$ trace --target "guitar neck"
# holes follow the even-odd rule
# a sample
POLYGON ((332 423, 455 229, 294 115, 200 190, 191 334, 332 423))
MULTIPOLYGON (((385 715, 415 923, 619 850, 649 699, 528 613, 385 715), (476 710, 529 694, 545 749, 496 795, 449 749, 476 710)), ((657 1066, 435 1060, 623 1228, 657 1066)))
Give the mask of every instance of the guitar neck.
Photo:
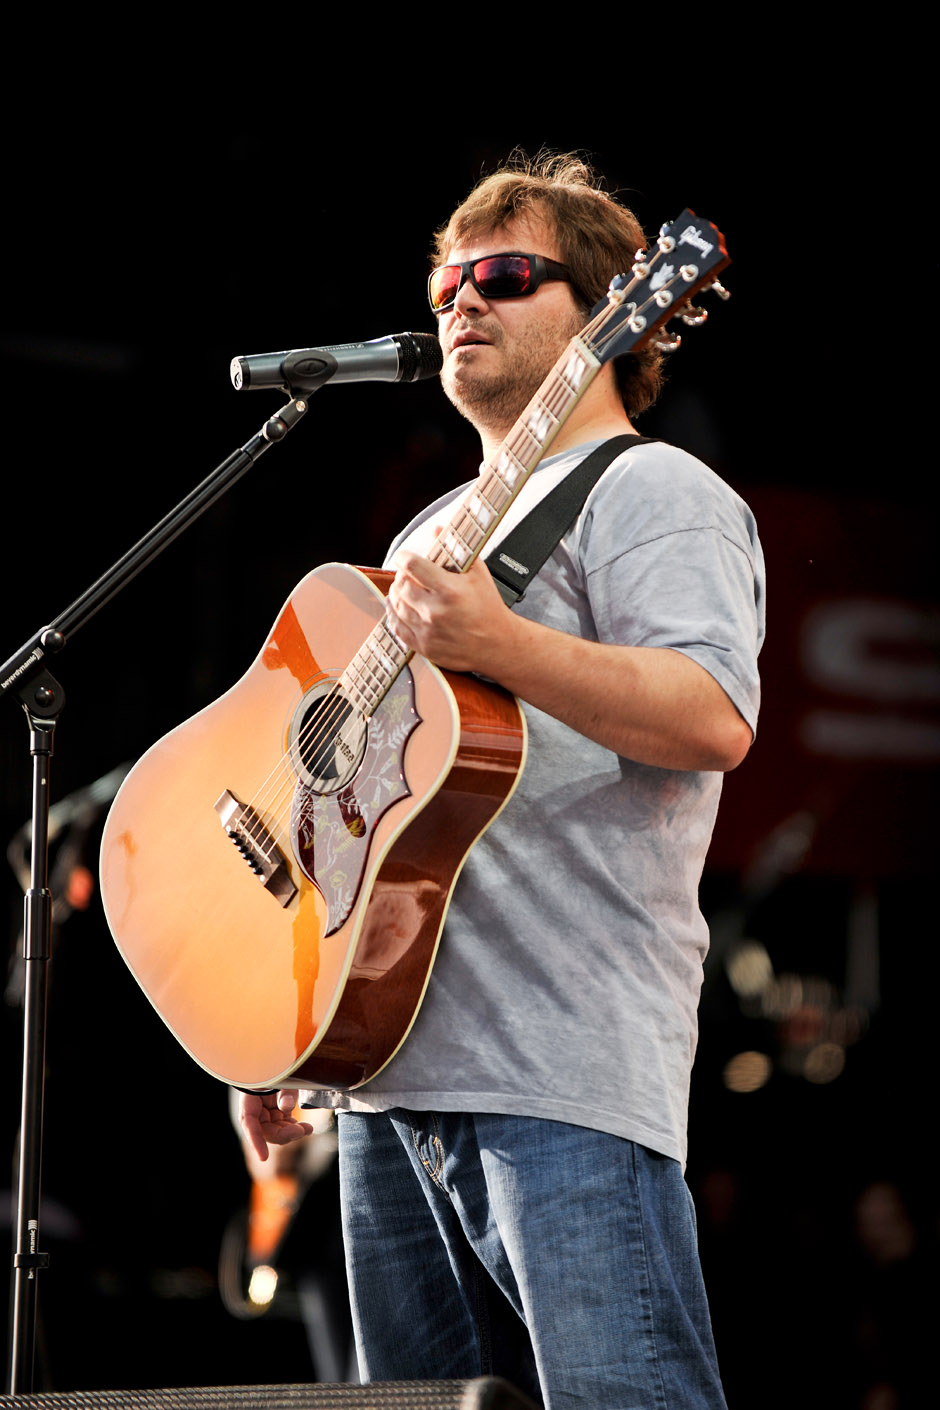
POLYGON ((472 565, 552 443, 559 430, 601 367, 601 363, 578 335, 571 341, 490 461, 485 463, 478 478, 432 546, 426 557, 451 571, 464 572, 472 565))

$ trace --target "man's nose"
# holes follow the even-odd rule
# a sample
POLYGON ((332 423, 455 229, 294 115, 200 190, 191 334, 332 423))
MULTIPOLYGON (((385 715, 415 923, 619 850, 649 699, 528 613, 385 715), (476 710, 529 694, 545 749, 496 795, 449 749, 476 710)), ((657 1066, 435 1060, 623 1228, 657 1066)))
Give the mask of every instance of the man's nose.
POLYGON ((487 309, 488 305, 486 300, 468 276, 464 280, 457 292, 453 306, 454 312, 465 315, 469 313, 487 309))

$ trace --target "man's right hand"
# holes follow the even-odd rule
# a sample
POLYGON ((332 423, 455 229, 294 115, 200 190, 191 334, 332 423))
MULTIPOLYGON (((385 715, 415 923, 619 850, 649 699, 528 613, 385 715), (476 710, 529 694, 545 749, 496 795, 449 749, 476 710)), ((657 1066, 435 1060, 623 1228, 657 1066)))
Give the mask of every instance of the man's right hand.
POLYGON ((239 1121, 246 1140, 261 1161, 267 1160, 270 1146, 282 1146, 311 1134, 313 1129, 310 1123, 294 1120, 293 1113, 298 1097, 297 1090, 283 1090, 266 1094, 241 1093, 239 1101, 239 1121))

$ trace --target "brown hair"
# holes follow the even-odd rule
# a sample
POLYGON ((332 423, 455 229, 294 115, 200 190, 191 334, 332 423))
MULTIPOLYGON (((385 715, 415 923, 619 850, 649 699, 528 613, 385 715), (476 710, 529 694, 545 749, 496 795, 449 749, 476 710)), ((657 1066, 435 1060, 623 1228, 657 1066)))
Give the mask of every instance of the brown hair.
MULTIPOLYGON (((483 178, 435 235, 432 254, 435 265, 445 262, 451 249, 524 214, 548 218, 555 233, 562 259, 571 270, 573 291, 587 318, 588 311, 606 294, 610 279, 631 267, 639 250, 646 247, 645 233, 633 213, 599 188, 598 178, 588 164, 575 153, 540 153, 533 159, 517 151, 506 166, 483 178)), ((663 355, 649 345, 617 360, 614 366, 627 415, 635 417, 654 403, 663 384, 663 355)))

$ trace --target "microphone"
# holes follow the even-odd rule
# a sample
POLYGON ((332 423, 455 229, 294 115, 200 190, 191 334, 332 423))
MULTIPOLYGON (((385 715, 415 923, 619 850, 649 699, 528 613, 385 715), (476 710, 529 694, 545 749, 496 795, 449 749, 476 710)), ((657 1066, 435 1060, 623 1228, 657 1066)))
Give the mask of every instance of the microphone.
POLYGON ((231 361, 231 375, 234 388, 241 390, 276 387, 312 391, 328 382, 335 383, 365 381, 410 382, 437 375, 441 369, 443 357, 438 338, 431 334, 405 332, 369 341, 237 357, 231 361))

